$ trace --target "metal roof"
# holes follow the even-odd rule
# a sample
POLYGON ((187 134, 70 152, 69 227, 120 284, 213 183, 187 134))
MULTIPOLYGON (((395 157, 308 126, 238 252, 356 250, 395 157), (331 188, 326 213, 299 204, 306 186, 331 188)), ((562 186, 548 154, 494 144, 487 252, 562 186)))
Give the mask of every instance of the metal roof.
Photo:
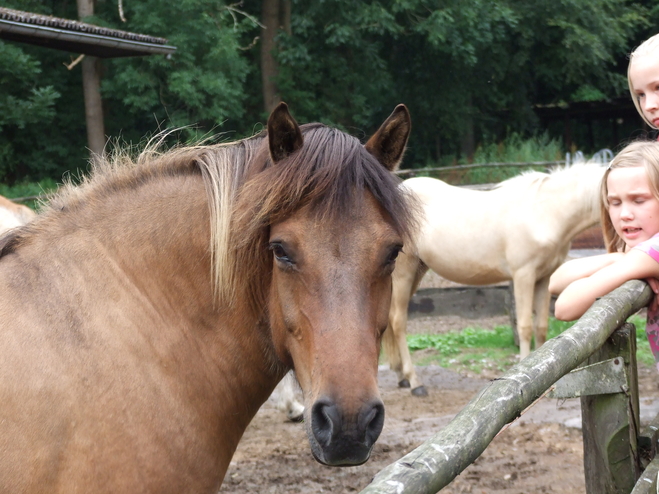
POLYGON ((167 39, 102 27, 67 19, 31 13, 0 7, 0 39, 12 40, 65 51, 75 53, 81 53, 102 58, 126 57, 156 54, 170 54, 176 52, 176 47, 167 44, 167 39))

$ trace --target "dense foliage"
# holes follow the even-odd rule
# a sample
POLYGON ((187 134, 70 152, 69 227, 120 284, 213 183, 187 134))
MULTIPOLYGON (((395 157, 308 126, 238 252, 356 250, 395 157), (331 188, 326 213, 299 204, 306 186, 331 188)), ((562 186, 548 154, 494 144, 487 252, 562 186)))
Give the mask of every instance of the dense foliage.
MULTIPOLYGON (((400 101, 408 105, 413 117, 413 132, 405 167, 433 165, 499 142, 512 135, 526 136, 545 134, 535 108, 584 101, 604 101, 626 96, 625 73, 627 53, 657 26, 659 9, 648 0, 369 0, 291 0, 290 34, 281 29, 277 36, 278 73, 273 75, 280 95, 300 122, 321 121, 339 126, 360 137, 371 133, 400 101)), ((215 133, 226 139, 253 134, 268 117, 262 100, 259 46, 262 2, 280 0, 245 0, 236 4, 221 0, 123 0, 126 23, 120 19, 116 0, 97 0, 91 23, 166 38, 179 49, 172 57, 156 56, 104 60, 102 88, 107 135, 135 143, 163 128, 188 126, 178 137, 186 139, 215 133)), ((87 155, 80 65, 69 70, 64 66, 78 55, 0 40, 0 182, 61 178, 62 173, 85 168, 87 155)), ((75 19, 77 15, 75 0, 4 0, 5 7, 75 19)))

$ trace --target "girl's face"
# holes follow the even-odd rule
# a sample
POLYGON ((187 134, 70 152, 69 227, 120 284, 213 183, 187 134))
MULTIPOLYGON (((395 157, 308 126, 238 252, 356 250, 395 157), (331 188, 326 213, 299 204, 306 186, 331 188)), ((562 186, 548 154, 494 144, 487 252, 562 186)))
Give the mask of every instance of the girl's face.
POLYGON ((630 249, 644 241, 649 239, 659 232, 659 200, 653 195, 646 172, 643 166, 619 168, 611 170, 607 178, 608 200, 609 215, 616 232, 623 240, 630 249))
POLYGON ((657 59, 648 55, 644 55, 633 58, 629 71, 629 76, 632 90, 638 99, 639 105, 645 117, 655 128, 659 128, 659 56, 657 59))

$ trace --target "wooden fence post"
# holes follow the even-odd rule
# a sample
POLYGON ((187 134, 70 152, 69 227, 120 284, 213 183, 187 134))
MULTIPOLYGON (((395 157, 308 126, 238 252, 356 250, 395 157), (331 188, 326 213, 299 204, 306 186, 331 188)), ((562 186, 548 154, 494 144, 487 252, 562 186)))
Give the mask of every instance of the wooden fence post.
POLYGON ((641 473, 641 467, 638 452, 637 438, 639 430, 639 404, 636 359, 636 335, 635 328, 632 324, 626 323, 613 333, 603 346, 591 355, 587 362, 589 365, 614 358, 623 358, 628 383, 619 393, 585 396, 581 396, 584 452, 584 468, 587 494, 607 494, 630 493, 641 473))

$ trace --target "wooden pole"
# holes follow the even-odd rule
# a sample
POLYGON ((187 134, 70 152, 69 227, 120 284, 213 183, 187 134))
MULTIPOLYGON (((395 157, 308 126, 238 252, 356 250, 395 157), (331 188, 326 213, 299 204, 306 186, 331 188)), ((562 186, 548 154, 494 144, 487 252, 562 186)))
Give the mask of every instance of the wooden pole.
POLYGON ((636 357, 636 336, 635 327, 631 324, 624 324, 588 360, 589 365, 614 358, 623 358, 627 379, 627 389, 622 389, 617 393, 594 395, 581 397, 582 411, 582 425, 584 449, 584 466, 586 490, 587 494, 614 494, 631 492, 641 472, 637 438, 639 433, 639 405, 636 357))
MULTIPOLYGON (((82 69, 83 87, 88 146, 91 153, 92 158, 103 155, 106 140, 104 126, 104 122, 100 86, 101 75, 100 66, 100 60, 95 57, 89 56, 85 56, 81 64, 82 69)), ((81 20, 94 14, 94 0, 77 0, 78 15, 81 20)))
POLYGON ((499 378, 493 381, 468 403, 448 425, 417 448, 378 473, 361 494, 432 494, 449 484, 455 477, 480 456, 502 427, 513 420, 565 374, 575 368, 599 348, 626 319, 648 303, 653 293, 646 283, 634 279, 597 301, 573 327, 549 341, 499 378))
POLYGON ((86 125, 87 129, 88 147, 93 156, 103 156, 106 139, 104 127, 104 120, 100 90, 100 60, 95 57, 85 56, 82 62, 83 87, 85 106, 86 125))
POLYGON ((280 21, 280 4, 279 0, 263 0, 262 7, 261 52, 260 50, 261 60, 262 94, 263 94, 264 108, 267 113, 271 112, 280 101, 277 88, 275 83, 275 79, 278 73, 278 66, 274 53, 276 46, 276 37, 280 21))

